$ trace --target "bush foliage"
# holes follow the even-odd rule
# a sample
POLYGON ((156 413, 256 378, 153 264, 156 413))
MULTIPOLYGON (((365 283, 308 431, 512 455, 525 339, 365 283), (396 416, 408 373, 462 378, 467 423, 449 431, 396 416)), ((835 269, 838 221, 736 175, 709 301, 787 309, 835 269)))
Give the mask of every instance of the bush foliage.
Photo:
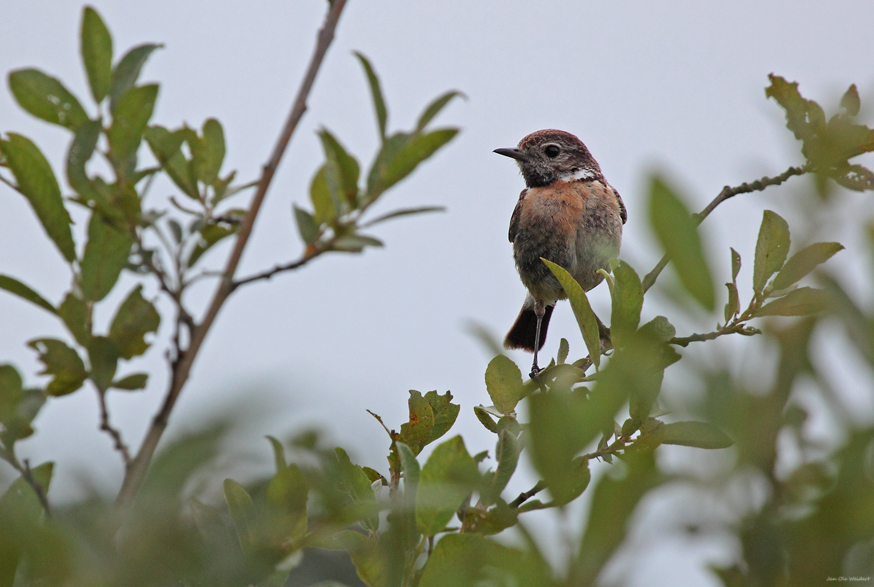
POLYGON ((739 482, 765 487, 764 498, 735 500, 732 519, 708 520, 740 545, 737 561, 711 570, 727 585, 822 585, 828 577, 871 576, 874 552, 874 427, 851 422, 811 356, 811 341, 823 323, 841 324, 858 355, 874 367, 874 315, 845 291, 840 276, 819 268, 844 247, 834 241, 793 246, 789 225, 777 212, 765 211, 752 257, 752 283, 738 283, 742 255, 733 249, 723 297, 696 227, 724 200, 806 175, 814 177, 822 209, 830 206, 834 184, 856 191, 874 190, 874 175, 855 158, 874 149, 874 132, 856 120, 861 100, 852 85, 832 117, 785 79, 772 74, 766 92, 786 113, 787 127, 801 143, 804 164, 776 176, 724 189, 702 213, 692 214, 682 196, 660 177, 651 179, 648 218, 666 257, 647 275, 619 259, 605 275, 611 298, 610 338, 604 339, 585 292, 561 266, 545 261, 566 290, 587 356, 572 361, 567 339, 537 381, 525 380, 515 362, 500 354, 486 365, 483 404, 471 408, 494 437, 494 447, 472 447, 451 430, 462 407, 447 393, 410 391, 408 422, 385 427, 388 461, 365 466, 353 462, 343 448, 329 449, 309 433, 284 442, 268 436, 276 473, 255 481, 223 480, 224 502, 192 491, 191 477, 217 456, 226 427, 213 426, 155 451, 203 339, 225 300, 239 288, 303 266, 328 252, 355 253, 383 243, 365 231, 388 219, 441 209, 433 207, 371 213, 384 194, 455 137, 459 129, 429 126, 458 92, 447 92, 427 106, 412 129, 390 133, 386 101, 373 65, 358 53, 372 97, 381 144, 367 171, 328 129, 319 134, 325 158, 310 184, 310 206, 292 208, 304 249, 301 257, 251 276, 236 276, 237 264, 277 165, 300 116, 345 2, 333 0, 293 111, 261 178, 243 184, 223 164, 226 147, 221 122, 208 118, 200 128, 160 126, 151 119, 160 86, 138 84, 140 72, 159 44, 143 44, 117 57, 109 30, 95 10, 85 8, 81 25, 81 53, 93 102, 85 105, 57 79, 35 68, 10 72, 9 89, 24 111, 71 133, 63 174, 73 196, 64 198, 57 175, 39 147, 24 135, 8 132, 0 138, 0 181, 25 197, 74 276, 69 291, 43 296, 17 277, 0 275, 0 288, 55 315, 69 333, 65 340, 37 337, 29 342, 44 367, 37 385, 10 364, 0 365, 0 457, 19 474, 0 499, 0 585, 300 585, 303 553, 323 549, 347 552, 361 581, 372 587, 421 586, 593 585, 626 539, 633 514, 642 500, 665 488, 690 485, 721 499, 720 488, 739 482), (97 394, 101 429, 108 434, 127 470, 115 504, 98 498, 59 507, 51 506, 52 462, 31 465, 17 450, 45 403, 90 388, 97 394), (150 374, 129 370, 128 363, 150 350, 148 338, 166 320, 173 321, 169 387, 144 443, 133 451, 110 420, 106 396, 146 389, 150 374), (764 388, 722 367, 703 366, 689 347, 731 335, 763 337, 778 353, 764 388), (554 568, 524 522, 535 510, 562 509, 588 491, 592 500, 566 567, 554 568), (733 451, 732 468, 715 479, 683 476, 662 467, 655 457, 661 444, 733 451), (695 420, 670 418, 658 404, 665 371, 680 361, 701 380, 700 404, 689 409, 695 420), (793 391, 809 382, 843 428, 843 443, 823 451, 805 426, 807 413, 793 391), (669 262, 681 286, 675 315, 640 322, 647 294, 669 262), (125 272, 138 278, 103 331, 91 319, 125 272), (505 491, 522 458, 529 459, 541 480, 528 491, 513 497, 505 491), (674 325, 703 312, 720 315, 712 332, 679 336, 674 325), (183 297, 193 282, 214 280, 214 300, 205 308, 190 308, 183 297), (236 243, 221 273, 205 271, 202 259, 224 238, 236 243), (143 202, 153 180, 163 173, 178 193, 156 208, 143 202), (90 214, 85 242, 75 242, 69 209, 77 205, 90 214), (175 311, 167 317, 143 293, 143 284, 154 280, 175 311), (800 456, 789 468, 777 466, 789 443, 800 456), (107 174, 93 173, 91 160, 101 160, 107 174))

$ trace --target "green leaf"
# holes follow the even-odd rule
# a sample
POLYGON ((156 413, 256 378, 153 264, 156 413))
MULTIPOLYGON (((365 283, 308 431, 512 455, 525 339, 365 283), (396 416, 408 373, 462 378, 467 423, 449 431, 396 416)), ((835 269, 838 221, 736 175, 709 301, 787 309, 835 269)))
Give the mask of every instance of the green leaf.
POLYGON ((401 425, 400 435, 397 440, 408 445, 415 455, 419 454, 423 447, 439 438, 449 430, 458 416, 460 405, 451 403, 452 395, 448 391, 442 396, 435 391, 428 391, 424 397, 419 391, 410 390, 409 409, 409 421, 401 425))
POLYGON ((90 179, 87 174, 85 166, 92 156, 95 150, 102 128, 100 120, 89 120, 80 126, 70 146, 67 156, 66 174, 70 186, 83 198, 87 201, 96 199, 97 195, 90 179))
POLYGON ((256 510, 253 500, 241 485, 232 479, 225 479, 223 486, 225 498, 234 524, 241 547, 245 553, 252 554, 256 546, 255 539, 256 521, 256 510))
POLYGON ((649 215, 651 225, 665 251, 673 260, 673 265, 684 287, 702 307, 709 311, 715 308, 715 291, 710 271, 695 222, 686 206, 672 189, 659 176, 651 179, 649 215))
POLYGON ((442 212, 446 210, 446 208, 442 206, 425 206, 413 208, 400 209, 377 217, 360 226, 363 227, 369 227, 388 220, 403 216, 417 214, 433 212, 442 212))
POLYGON ((21 107, 33 116, 54 124, 60 125, 74 131, 82 124, 88 120, 88 116, 77 99, 66 89, 60 81, 36 69, 22 69, 9 73, 9 82, 10 90, 21 107))
POLYGON ((803 316, 817 313, 823 311, 828 305, 828 296, 824 291, 807 287, 803 287, 792 291, 785 296, 776 299, 766 304, 755 313, 759 317, 770 316, 803 316))
POLYGON ((143 44, 132 49, 121 58, 114 69, 112 75, 112 82, 110 92, 110 98, 111 110, 114 112, 119 99, 129 90, 134 87, 144 64, 154 50, 164 46, 160 44, 143 44))
MULTIPOLYGON (((30 483, 21 476, 11 483, 6 491, 0 498, 0 523, 4 529, 0 538, 0 586, 11 587, 15 582, 16 569, 26 544, 35 540, 34 531, 43 516, 43 506, 37 494, 30 483)), ((44 495, 49 492, 54 463, 48 462, 31 469, 31 476, 41 488, 44 495)), ((49 545, 44 542, 37 545, 45 550, 49 545)))
POLYGON ((268 485, 265 494, 265 514, 267 539, 269 544, 284 554, 288 554, 297 550, 297 546, 304 537, 307 529, 307 512, 306 508, 308 488, 305 476, 297 466, 292 465, 278 470, 268 485))
POLYGON ((691 421, 685 421, 665 424, 663 428, 664 432, 663 444, 672 444, 707 449, 720 449, 732 446, 735 442, 718 428, 708 423, 691 421))
POLYGON ((422 162, 430 157, 439 149, 455 137, 459 131, 453 127, 444 129, 439 129, 423 135, 415 135, 392 157, 381 165, 379 186, 382 190, 386 190, 406 177, 422 162))
POLYGON ((844 108, 849 116, 857 116, 860 110, 860 98, 855 84, 852 84, 843 96, 840 102, 841 107, 844 108))
POLYGON ((91 340, 88 346, 88 351, 91 368, 90 377, 99 391, 105 391, 112 385, 117 367, 119 355, 117 346, 113 341, 106 337, 100 336, 95 336, 91 340))
MULTIPOLYGON (((440 539, 424 567, 419 587, 444 587, 531 586, 543 587, 557 585, 549 565, 529 540, 529 551, 507 547, 479 535, 466 534, 450 534, 440 539)), ((502 508, 500 513, 494 507, 487 516, 491 519, 497 513, 505 514, 508 518, 514 517, 509 508, 502 508)))
POLYGON ((16 415, 18 406, 22 399, 23 395, 23 383, 20 375, 13 365, 3 364, 0 367, 0 423, 6 424, 16 415))
POLYGON ((191 175, 188 163, 181 150, 181 145, 185 140, 183 131, 171 132, 165 128, 154 124, 145 130, 144 136, 155 157, 176 185, 188 196, 194 199, 199 199, 199 195, 196 181, 191 175))
POLYGON ((765 90, 766 96, 774 98, 786 112, 787 128, 792 131, 797 140, 806 140, 816 131, 812 116, 809 117, 811 104, 815 104, 803 98, 798 91, 798 84, 794 82, 789 83, 782 77, 769 74, 770 86, 765 90))
POLYGON ((732 281, 736 283, 737 277, 741 268, 741 257, 739 253, 731 247, 731 250, 732 281))
MULTIPOLYGON (((13 369, 12 373, 2 368, 7 373, 0 375, 0 396, 6 395, 6 416, 0 415, 0 420, 3 428, 0 432, 0 446, 4 446, 11 450, 16 441, 31 436, 34 431, 31 425, 46 401, 46 397, 42 389, 22 389, 20 394, 16 393, 15 388, 17 381, 21 379, 13 369)), ((0 404, 5 400, 0 399, 0 404)))
POLYGON ((384 141, 386 136, 387 117, 388 115, 379 80, 370 62, 363 54, 356 52, 355 54, 364 69, 367 79, 375 109, 380 136, 384 141))
POLYGON ((495 422, 489 414, 483 407, 479 406, 474 406, 474 412, 477 418, 483 425, 486 429, 493 433, 497 433, 497 427, 495 422))
POLYGON ((612 304, 610 333, 612 341, 615 347, 623 347, 637 329, 643 304, 643 291, 640 279, 632 267, 623 261, 619 261, 613 269, 614 285, 611 290, 612 304))
POLYGON ((131 89, 124 94, 115 105, 112 124, 107 133, 110 145, 110 152, 116 162, 123 162, 136 152, 153 112, 158 92, 158 85, 153 84, 131 89))
POLYGON ((88 240, 86 244, 81 264, 81 281, 82 293, 86 300, 95 301, 100 301, 108 294, 117 282, 122 270, 127 264, 130 251, 134 242, 123 232, 114 226, 96 210, 91 217, 88 229, 88 240))
POLYGON ((363 582, 370 587, 386 587, 390 584, 384 558, 378 544, 364 535, 350 530, 344 530, 334 535, 329 543, 320 546, 328 548, 340 548, 348 552, 356 569, 356 573, 363 582))
POLYGON ((649 490, 659 483, 659 475, 651 451, 626 457, 627 471, 623 478, 615 478, 608 475, 603 475, 595 488, 584 533, 579 545, 577 557, 572 566, 568 583, 574 585, 592 585, 604 567, 625 539, 629 526, 629 522, 639 502, 649 490))
POLYGON ((410 496, 414 496, 419 481, 421 470, 413 452, 406 444, 400 442, 396 442, 397 449, 404 477, 405 486, 405 490, 410 496))
POLYGON ((739 296, 737 288, 734 283, 726 283, 728 291, 728 299, 724 308, 724 318, 727 323, 739 312, 739 296))
POLYGON ((118 346, 120 357, 128 360, 135 356, 143 355, 150 345, 145 339, 146 335, 157 331, 160 324, 160 316, 152 303, 142 297, 142 285, 137 285, 131 292, 119 308, 110 327, 109 336, 118 346))
POLYGON ((323 129, 319 133, 326 159, 323 175, 330 192, 335 199, 342 198, 354 208, 357 204, 358 196, 358 183, 360 172, 360 168, 358 163, 329 131, 323 129))
POLYGON ((761 224, 756 247, 754 265, 753 288, 756 293, 762 292, 768 279, 783 266, 790 246, 790 237, 788 225, 785 220, 773 211, 766 210, 763 215, 763 219, 761 224))
POLYGON ((521 451, 521 447, 516 435, 506 428, 499 432, 496 448, 496 461, 498 466, 487 488, 487 494, 492 502, 497 501, 516 469, 521 451))
POLYGON ((193 267, 203 254, 204 254, 219 242, 230 236, 239 232, 239 225, 209 224, 199 231, 199 241, 192 250, 185 262, 188 267, 193 267))
POLYGON ((81 28, 81 52, 91 91, 96 103, 100 103, 109 93, 112 80, 112 55, 113 47, 111 35, 104 22, 96 11, 90 7, 86 7, 83 12, 83 18, 81 28))
POLYGON ((15 176, 19 189, 26 196, 47 233, 69 263, 76 259, 74 244, 70 227, 72 221, 64 205, 58 183, 50 165, 36 145, 26 137, 12 133, 8 133, 9 140, 0 140, 0 151, 5 156, 7 165, 15 176))
MULTIPOLYGON (((471 534, 448 534, 440 540, 429 557, 423 571, 420 587, 473 587, 477 585, 492 584, 492 582, 477 582, 484 576, 483 569, 488 563, 493 550, 501 547, 479 535, 471 534)), ((525 585, 528 583, 511 582, 504 584, 525 585)), ((505 578, 506 571, 502 569, 501 579, 505 578)))
POLYGON ((318 239, 320 235, 320 229, 313 216, 308 212, 294 205, 293 208, 298 229, 300 235, 305 244, 310 245, 314 244, 318 239))
POLYGON ((278 473, 288 467, 282 443, 273 436, 268 435, 264 437, 270 442, 273 452, 275 465, 278 473))
POLYGON ((657 316, 641 327, 640 330, 641 335, 648 338, 665 342, 671 340, 676 334, 676 328, 663 316, 657 316))
POLYGON ((313 177, 310 187, 310 198, 313 204, 314 210, 314 219, 318 225, 324 224, 333 220, 337 215, 338 206, 341 206, 340 202, 334 202, 334 197, 331 193, 326 180, 326 165, 323 165, 313 177))
POLYGON ((565 338, 561 338, 557 355, 556 362, 558 364, 563 364, 565 363, 569 353, 569 343, 565 338))
POLYGON ((45 338, 29 341, 28 345, 39 352, 39 359, 44 365, 44 370, 39 373, 54 376, 46 388, 46 393, 51 396, 62 396, 73 392, 80 388, 88 376, 84 363, 76 351, 60 340, 45 338))
POLYGON ((395 442, 393 446, 398 458, 404 481, 403 492, 400 501, 400 507, 395 506, 395 511, 390 515, 389 519, 393 529, 397 531, 401 539, 402 548, 409 551, 420 541, 420 535, 417 528, 416 517, 416 497, 421 471, 420 466, 412 451, 405 443, 395 442))
POLYGON ((224 159, 226 150, 224 134, 220 122, 215 119, 211 118, 205 121, 202 130, 202 139, 194 142, 190 145, 192 153, 192 162, 196 177, 205 184, 211 184, 217 177, 224 159))
POLYGON ((832 242, 821 242, 812 244, 795 253, 785 264, 774 279, 773 286, 775 290, 781 290, 787 288, 800 280, 839 251, 845 248, 840 243, 832 242))
MULTIPOLYGON (((376 508, 376 499, 369 479, 361 467, 352 463, 346 452, 340 448, 336 448, 335 452, 337 456, 340 474, 344 488, 352 497, 354 502, 363 504, 368 507, 376 508)), ((379 514, 372 515, 361 521, 364 527, 375 532, 379 526, 379 514)))
POLYGON ((361 252, 366 246, 380 247, 384 246, 382 242, 375 238, 359 234, 343 235, 332 242, 332 246, 333 250, 349 252, 361 252))
POLYGON ((20 297, 56 315, 57 310, 46 300, 39 294, 28 286, 14 278, 6 275, 0 274, 0 288, 20 297))
MULTIPOLYGON (((26 548, 28 549, 29 575, 33 572, 32 565, 36 556, 29 556, 37 553, 47 557, 45 550, 53 553, 45 534, 36 534, 43 514, 43 507, 39 497, 31 485, 22 476, 11 483, 5 493, 0 498, 0 524, 4 530, 0 537, 0 587, 10 587, 21 582, 15 582, 17 568, 26 548)), ((32 469, 31 474, 44 493, 48 492, 52 474, 53 464, 49 462, 32 469)))
POLYGON ((465 98, 463 93, 456 91, 450 91, 433 100, 425 109, 421 115, 417 123, 416 130, 417 134, 422 132, 430 121, 455 97, 460 97, 465 98))
POLYGON ((80 345, 87 347, 91 338, 91 315, 87 303, 73 293, 69 292, 60 306, 59 306, 57 314, 63 321, 69 331, 80 345))
POLYGON ((556 505, 562 505, 576 498, 585 488, 585 474, 580 471, 581 465, 573 460, 575 456, 600 433, 600 422, 601 410, 596 408, 586 398, 584 393, 551 392, 547 394, 537 393, 529 398, 530 423, 528 428, 530 437, 529 446, 533 463, 545 482, 556 505))
POLYGON ((135 373, 115 381, 111 385, 112 388, 128 391, 134 391, 143 389, 146 387, 149 375, 146 373, 135 373))
POLYGON ((455 436, 436 447, 421 470, 416 497, 416 521, 420 532, 428 536, 432 536, 443 530, 446 525, 475 486, 479 478, 479 474, 476 464, 467 451, 461 436, 455 436))
POLYGON ((503 355, 498 355, 490 361, 485 374, 486 387, 496 409, 502 414, 508 414, 512 413, 521 397, 522 393, 523 383, 519 367, 510 359, 503 355))
POLYGON ((600 341, 600 335, 597 318, 592 310, 585 293, 581 286, 570 274, 567 270, 546 259, 540 258, 552 272, 561 284, 567 295, 587 347, 590 359, 598 370, 600 363, 601 352, 600 341))

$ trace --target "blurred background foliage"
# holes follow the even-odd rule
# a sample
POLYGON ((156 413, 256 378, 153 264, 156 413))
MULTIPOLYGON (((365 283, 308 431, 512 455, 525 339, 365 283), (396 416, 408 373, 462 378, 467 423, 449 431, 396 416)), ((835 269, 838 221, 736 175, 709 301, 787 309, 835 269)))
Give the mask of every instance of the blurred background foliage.
MULTIPOLYGON (((682 196, 662 177, 651 178, 649 221, 667 257, 649 275, 618 260, 607 277, 612 302, 609 337, 604 337, 583 289, 560 266, 548 264, 568 293, 586 356, 571 361, 568 340, 537 381, 526 381, 512 360, 499 354, 487 365, 481 406, 459 406, 448 393, 410 391, 408 422, 382 424, 388 437, 385 463, 355 464, 343 448, 332 448, 316 433, 304 430, 250 449, 272 452, 275 470, 252 479, 214 479, 234 419, 214 423, 151 452, 132 451, 111 421, 105 395, 144 389, 148 373, 116 373, 122 365, 150 349, 148 339, 163 318, 177 325, 168 357, 173 374, 198 351, 191 341, 203 336, 212 319, 185 304, 185 289, 197 280, 217 280, 217 298, 282 271, 295 270, 326 252, 358 252, 383 243, 362 231, 391 218, 438 210, 434 206, 366 215, 381 196, 457 135, 457 128, 429 129, 429 124, 459 92, 447 92, 428 105, 410 131, 389 133, 387 104, 372 63, 358 54, 371 94, 381 144, 367 173, 327 128, 319 134, 326 160, 311 180, 311 210, 295 206, 291 212, 305 247, 303 257, 247 277, 201 269, 201 258, 223 238, 245 239, 258 205, 234 204, 247 189, 266 190, 270 178, 244 183, 222 168, 225 146, 221 123, 209 118, 199 129, 162 127, 150 121, 159 86, 137 84, 140 69, 159 44, 140 45, 114 61, 111 33, 95 10, 85 8, 81 26, 81 52, 94 104, 90 114, 59 80, 33 68, 10 72, 9 89, 26 112, 73 133, 64 171, 73 196, 65 197, 50 164, 30 139, 8 131, 0 141, 0 179, 28 201, 72 272, 70 291, 45 297, 14 276, 0 276, 0 288, 57 316, 70 333, 67 340, 36 338, 31 342, 50 380, 41 388, 11 365, 0 365, 0 457, 19 475, 0 496, 0 585, 262 585, 477 586, 614 584, 609 565, 623 555, 645 501, 665 492, 691 490, 711 507, 690 508, 682 522, 688 535, 721 535, 734 553, 711 571, 727 586, 821 585, 830 578, 868 580, 874 572, 874 428, 849 414, 813 355, 816 337, 825 329, 868 366, 874 367, 874 307, 850 294, 846 277, 821 266, 844 247, 839 243, 794 241, 786 219, 766 210, 752 257, 752 283, 738 283, 742 255, 731 249, 731 276, 715 276, 696 227, 723 201, 804 175, 811 177, 818 196, 791 201, 800 214, 815 218, 832 207, 836 188, 874 190, 874 176, 857 158, 874 150, 874 132, 856 120, 861 104, 855 85, 848 89, 832 117, 785 79, 772 75, 765 93, 782 107, 806 163, 776 176, 725 189, 703 213, 692 214, 682 196), (109 435, 133 480, 117 501, 96 493, 75 503, 52 504, 52 462, 32 464, 16 451, 16 442, 36 433, 32 425, 42 405, 87 387, 94 389, 101 409, 100 428, 109 435), (115 310, 107 331, 95 332, 93 312, 125 271, 158 281, 176 314, 162 317, 138 284, 115 310), (547 509, 574 517, 565 560, 558 562, 527 528, 547 509), (759 346, 761 357, 744 369, 703 359, 695 348, 724 337, 759 346), (698 400, 668 413, 660 399, 667 369, 681 370, 698 400), (469 446, 451 430, 461 409, 471 409, 495 438, 495 446, 469 446), (809 428, 810 407, 827 411, 841 433, 836 442, 824 443, 809 428), (649 290, 673 297, 673 315, 639 324, 649 290), (179 193, 154 209, 143 203, 153 175, 169 176, 179 193), (522 459, 528 459, 541 480, 515 497, 504 491, 522 459), (712 332, 680 335, 672 324, 703 311, 717 316, 712 332), (91 214, 85 245, 73 242, 68 206, 85 206, 91 214), (686 473, 660 458, 662 444, 691 447, 686 473), (717 467, 696 467, 703 451, 720 451, 717 467), (570 505, 584 495, 591 501, 584 511, 570 505)), ((325 30, 332 32, 344 4, 337 0, 328 8, 325 30)), ((868 225, 870 255, 874 258, 874 225, 868 225)), ((155 421, 164 427, 173 403, 155 421)), ((331 35, 320 35, 322 55, 331 35)))

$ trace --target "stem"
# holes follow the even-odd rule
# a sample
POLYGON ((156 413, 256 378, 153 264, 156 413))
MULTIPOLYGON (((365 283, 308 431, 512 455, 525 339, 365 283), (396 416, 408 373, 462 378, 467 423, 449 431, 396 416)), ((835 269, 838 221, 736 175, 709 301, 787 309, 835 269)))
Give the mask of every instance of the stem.
POLYGON ((0 181, 8 186, 12 189, 22 194, 24 194, 23 193, 19 187, 15 184, 1 175, 0 176, 0 181))
POLYGON ((100 430, 107 432, 113 440, 115 449, 120 452, 126 468, 130 467, 131 461, 130 453, 127 446, 124 442, 118 429, 114 428, 109 421, 109 414, 106 401, 106 392, 102 390, 98 390, 99 403, 100 407, 100 430))
POLYGON ((192 366, 209 331, 219 312, 233 289, 233 278, 252 232, 254 223, 279 164, 294 132, 307 107, 306 102, 326 53, 334 37, 334 32, 347 0, 334 0, 329 7, 307 70, 285 124, 268 161, 265 165, 250 207, 243 220, 235 245, 209 307, 201 323, 196 325, 190 333, 190 341, 186 349, 178 349, 170 383, 163 402, 140 448, 127 471, 117 498, 117 505, 124 506, 130 504, 143 482, 151 460, 168 422, 169 417, 182 390, 189 377, 192 366))
POLYGON ((47 517, 51 517, 51 508, 47 498, 46 492, 40 483, 33 477, 28 459, 24 459, 23 464, 19 462, 14 452, 14 447, 7 450, 0 449, 0 457, 11 465, 33 489, 47 517))
MULTIPOLYGON (((757 191, 762 191, 770 186, 780 185, 791 177, 805 174, 813 170, 808 164, 800 167, 791 167, 776 177, 764 177, 750 183, 744 183, 735 187, 725 186, 713 201, 700 213, 695 216, 696 225, 700 224, 715 208, 725 201, 737 195, 757 191)), ((654 284, 658 276, 671 260, 670 256, 666 254, 659 262, 653 270, 645 276, 642 283, 644 293, 654 284)))
POLYGON ((520 495, 508 504, 511 508, 517 508, 523 504, 526 501, 547 487, 543 481, 538 481, 536 485, 529 490, 520 494, 520 495))
POLYGON ((277 265, 273 268, 250 276, 233 281, 231 285, 231 291, 235 290, 239 287, 256 281, 268 279, 279 273, 298 269, 325 252, 324 249, 309 250, 309 248, 299 259, 285 264, 277 265))

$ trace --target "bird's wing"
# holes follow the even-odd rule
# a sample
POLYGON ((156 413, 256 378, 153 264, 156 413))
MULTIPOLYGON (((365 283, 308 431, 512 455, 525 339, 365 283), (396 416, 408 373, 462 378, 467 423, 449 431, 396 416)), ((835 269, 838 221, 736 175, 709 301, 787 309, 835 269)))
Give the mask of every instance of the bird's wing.
POLYGON ((522 203, 528 190, 526 188, 521 192, 517 203, 511 217, 508 236, 510 242, 514 242, 518 230, 522 207, 522 203))
POLYGON ((615 195, 620 209, 620 216, 623 224, 625 224, 627 220, 627 211, 623 201, 618 191, 611 185, 607 184, 615 195))

